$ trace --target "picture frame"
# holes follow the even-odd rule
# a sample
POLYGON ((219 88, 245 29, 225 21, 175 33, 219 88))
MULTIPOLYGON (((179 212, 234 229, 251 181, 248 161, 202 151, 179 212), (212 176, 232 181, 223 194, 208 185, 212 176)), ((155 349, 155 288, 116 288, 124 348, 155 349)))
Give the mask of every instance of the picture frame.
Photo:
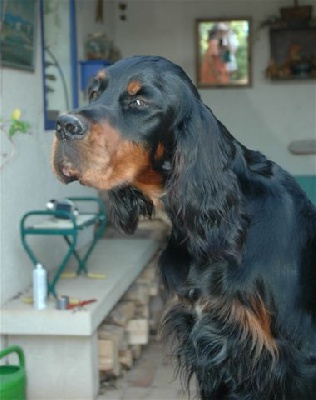
POLYGON ((245 88, 251 86, 251 20, 248 16, 244 18, 201 19, 196 20, 196 66, 197 88, 245 88))
POLYGON ((35 65, 35 46, 36 24, 36 0, 12 0, 8 1, 0 0, 0 15, 1 27, 0 44, 0 65, 7 67, 30 71, 34 71, 35 65))

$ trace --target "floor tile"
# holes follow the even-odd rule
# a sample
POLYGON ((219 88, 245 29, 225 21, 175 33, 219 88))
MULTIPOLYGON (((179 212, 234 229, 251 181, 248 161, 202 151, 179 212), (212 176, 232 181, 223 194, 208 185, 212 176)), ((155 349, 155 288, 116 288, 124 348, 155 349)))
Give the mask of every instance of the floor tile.
POLYGON ((131 370, 126 373, 125 376, 118 379, 113 383, 111 382, 107 385, 103 385, 102 392, 97 400, 126 400, 130 399, 147 400, 188 400, 188 398, 182 389, 181 383, 175 374, 175 368, 160 342, 156 340, 151 340, 148 346, 144 347, 141 358, 135 362, 131 370))

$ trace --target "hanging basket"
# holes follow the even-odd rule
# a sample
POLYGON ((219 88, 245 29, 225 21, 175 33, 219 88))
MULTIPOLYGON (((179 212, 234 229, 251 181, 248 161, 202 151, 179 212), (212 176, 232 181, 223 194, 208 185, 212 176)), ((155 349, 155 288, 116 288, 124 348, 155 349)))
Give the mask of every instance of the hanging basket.
POLYGON ((11 346, 6 349, 0 352, 0 359, 14 353, 18 354, 19 365, 0 365, 0 400, 26 400, 26 380, 25 371, 24 354, 22 350, 19 346, 11 346))

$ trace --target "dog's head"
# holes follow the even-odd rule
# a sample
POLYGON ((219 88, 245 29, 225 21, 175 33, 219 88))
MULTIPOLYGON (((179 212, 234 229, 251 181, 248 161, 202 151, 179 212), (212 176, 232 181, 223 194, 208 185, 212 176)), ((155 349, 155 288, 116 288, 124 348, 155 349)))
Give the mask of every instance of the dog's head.
POLYGON ((184 73, 181 68, 160 57, 143 57, 139 56, 123 60, 98 73, 88 88, 89 102, 87 106, 62 115, 57 119, 53 155, 53 170, 65 184, 78 179, 82 184, 102 190, 107 190, 128 185, 137 188, 154 201, 163 192, 163 169, 167 170, 169 154, 173 140, 172 133, 179 120, 180 109, 183 108, 182 99, 189 87, 197 95, 194 87, 184 73))
MULTIPOLYGON (((108 190, 114 206, 112 210, 115 222, 125 232, 132 233, 137 226, 139 215, 150 215, 154 204, 162 200, 166 210, 173 223, 189 237, 195 252, 216 253, 209 246, 222 247, 221 242, 235 241, 237 249, 241 246, 244 229, 238 222, 241 217, 239 190, 235 176, 229 166, 234 157, 234 141, 225 128, 215 117, 209 108, 203 104, 197 90, 189 78, 180 67, 161 57, 137 56, 122 60, 102 71, 96 76, 89 88, 89 105, 62 115, 57 119, 53 155, 53 168, 58 177, 66 184, 77 179, 83 184, 101 190, 108 190)), ((227 242, 227 248, 235 250, 233 246, 227 242)))

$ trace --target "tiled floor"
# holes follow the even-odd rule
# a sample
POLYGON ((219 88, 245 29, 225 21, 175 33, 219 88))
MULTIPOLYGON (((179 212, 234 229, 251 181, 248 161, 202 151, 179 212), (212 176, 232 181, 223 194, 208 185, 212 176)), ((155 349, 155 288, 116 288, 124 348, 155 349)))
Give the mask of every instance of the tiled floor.
MULTIPOLYGON (((141 358, 135 362, 131 370, 126 373, 124 377, 120 378, 113 382, 104 382, 101 386, 98 400, 128 400, 132 399, 143 400, 188 400, 189 398, 182 390, 179 378, 175 377, 174 368, 169 357, 167 355, 162 343, 153 338, 148 345, 143 350, 141 358)), ((190 399, 194 399, 194 394, 192 391, 190 399)))

